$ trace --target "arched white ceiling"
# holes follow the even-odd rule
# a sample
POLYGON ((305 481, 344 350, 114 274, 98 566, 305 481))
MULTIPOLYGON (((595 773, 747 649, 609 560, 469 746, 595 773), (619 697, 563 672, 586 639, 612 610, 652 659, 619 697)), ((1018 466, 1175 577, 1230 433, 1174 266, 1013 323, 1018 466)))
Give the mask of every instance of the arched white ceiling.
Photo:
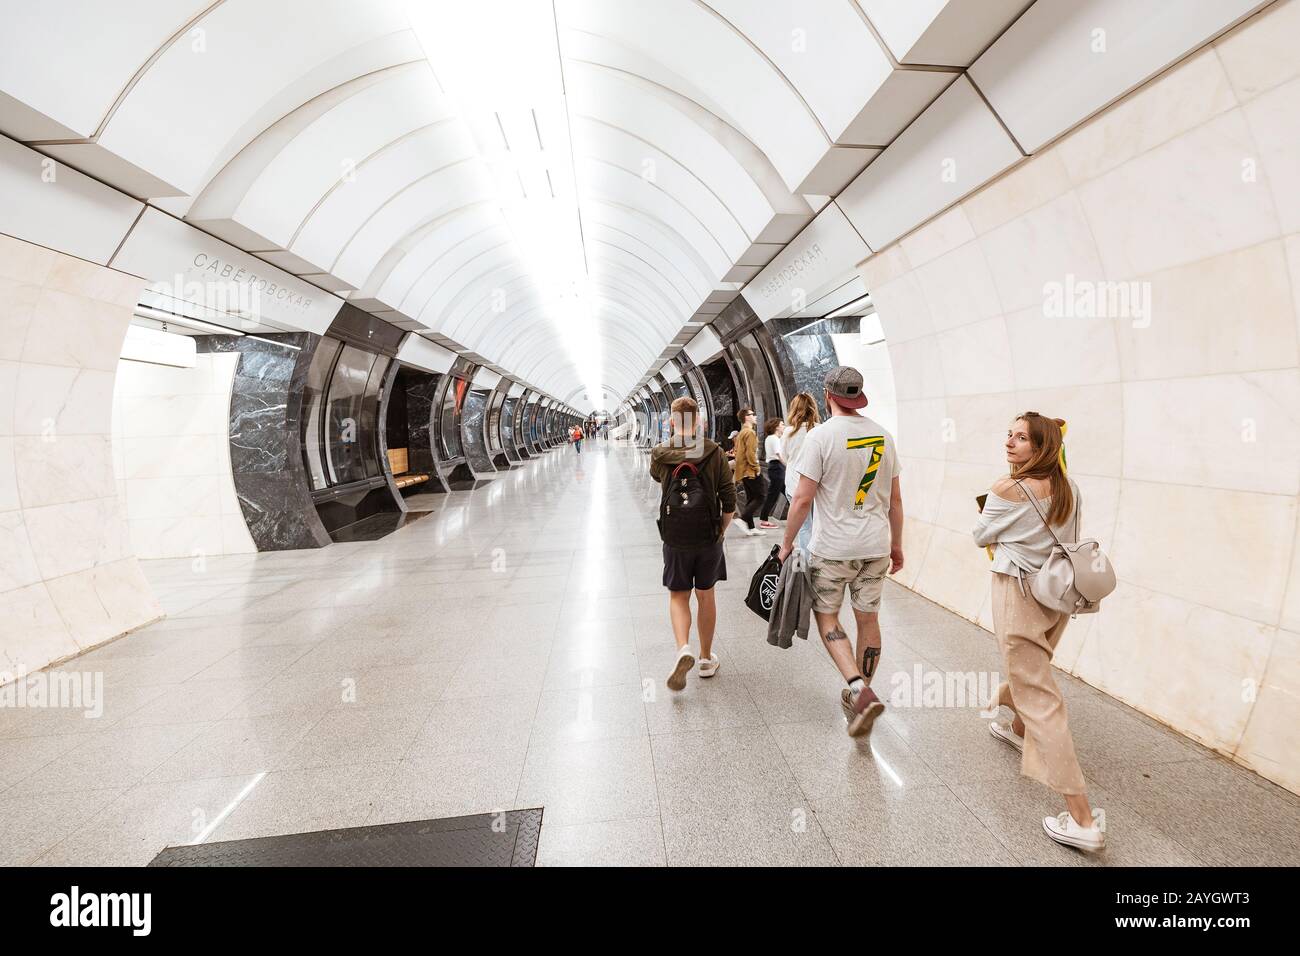
MULTIPOLYGON (((463 117, 412 29, 407 0, 134 0, 129 5, 76 0, 48 4, 0 0, 0 20, 23 41, 0 62, 0 130, 409 330, 455 344, 552 396, 578 396, 588 384, 501 212, 498 186, 463 117)), ((554 7, 594 328, 589 343, 601 358, 600 385, 613 395, 627 395, 686 326, 697 327, 808 223, 826 196, 834 195, 953 80, 955 66, 899 65, 881 43, 858 0, 556 0, 554 7)), ((999 1, 998 24, 1013 17, 999 1)), ((503 5, 537 0, 472 0, 503 5)))

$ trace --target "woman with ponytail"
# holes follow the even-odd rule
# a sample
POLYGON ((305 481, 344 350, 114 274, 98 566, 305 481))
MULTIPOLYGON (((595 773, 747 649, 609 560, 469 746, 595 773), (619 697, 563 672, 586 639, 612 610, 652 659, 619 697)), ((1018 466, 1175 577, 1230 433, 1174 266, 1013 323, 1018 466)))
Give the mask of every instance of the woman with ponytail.
MULTIPOLYGON (((800 392, 791 400, 785 420, 787 424, 781 436, 781 460, 786 466, 784 490, 788 498, 792 499, 799 483, 800 475, 794 466, 808 435, 820 423, 820 414, 816 402, 810 393, 800 392)), ((798 532, 797 543, 807 557, 811 535, 812 510, 798 532)))
POLYGON ((1099 850, 1104 846, 1103 811, 1092 811, 1070 731, 1064 701, 1052 674, 1051 659, 1070 616, 1044 607, 1032 597, 1031 582, 1052 550, 1054 533, 1061 541, 1078 541, 1080 497, 1076 484, 1067 476, 1063 438, 1067 422, 1030 411, 1018 417, 1007 432, 1005 451, 1010 474, 994 484, 986 498, 974 530, 975 544, 989 549, 992 560, 992 615, 1007 678, 997 689, 988 709, 1009 708, 1013 715, 1011 723, 991 722, 991 734, 1022 752, 1021 772, 1063 795, 1067 811, 1043 820, 1043 829, 1055 842, 1086 850, 1099 850))

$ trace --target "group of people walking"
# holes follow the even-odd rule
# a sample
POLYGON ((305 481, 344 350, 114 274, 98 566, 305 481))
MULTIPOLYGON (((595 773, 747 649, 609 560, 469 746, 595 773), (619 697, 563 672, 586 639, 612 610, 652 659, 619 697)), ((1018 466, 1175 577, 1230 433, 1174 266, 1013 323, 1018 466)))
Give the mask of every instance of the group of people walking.
POLYGON ((740 517, 746 526, 746 534, 757 535, 780 527, 771 518, 781 500, 792 498, 798 472, 790 472, 789 463, 798 452, 807 433, 820 419, 815 401, 806 393, 799 393, 792 402, 786 420, 771 417, 763 425, 763 447, 766 466, 766 491, 762 478, 762 467, 757 457, 758 439, 756 429, 757 417, 752 409, 742 409, 740 414, 741 428, 735 435, 732 451, 727 454, 734 459, 734 477, 745 490, 745 507, 740 517))
MULTIPOLYGON (((727 577, 724 541, 737 509, 737 484, 744 488, 746 503, 740 517, 749 536, 781 527, 770 519, 783 494, 790 498, 778 557, 784 564, 797 547, 804 557, 813 617, 829 657, 844 681, 840 701, 850 737, 865 738, 887 707, 872 687, 883 653, 879 616, 884 578, 904 568, 904 511, 899 479, 901 470, 893 435, 861 410, 869 404, 861 374, 851 367, 837 367, 825 377, 822 401, 829 415, 823 422, 815 397, 801 392, 791 403, 784 422, 774 418, 763 424, 768 487, 764 495, 757 456, 756 415, 744 408, 731 453, 705 437, 705 423, 697 403, 686 396, 672 402, 669 437, 651 451, 650 474, 662 487, 660 526, 672 626, 678 652, 666 686, 680 692, 692 671, 705 678, 716 676, 721 662, 713 646, 717 612, 713 588, 727 577), (852 642, 839 617, 847 593, 855 631, 852 642), (697 653, 690 645, 692 592, 696 600, 697 653)), ((1066 811, 1043 819, 1044 832, 1059 843, 1086 850, 1104 847, 1103 813, 1090 807, 1061 696, 1051 672, 1051 659, 1070 616, 1037 603, 1029 586, 1058 539, 1078 541, 1080 490, 1066 474, 1061 420, 1026 411, 1010 424, 1004 446, 1009 473, 991 486, 973 530, 974 544, 987 548, 991 563, 993 621, 1007 677, 989 702, 989 710, 1008 709, 1011 720, 991 720, 989 733, 1021 753, 1021 772, 1062 795, 1066 811)))
POLYGON ((569 432, 569 440, 574 445, 577 454, 581 454, 583 441, 587 438, 608 437, 608 422, 597 422, 589 420, 585 426, 578 424, 573 425, 569 432))

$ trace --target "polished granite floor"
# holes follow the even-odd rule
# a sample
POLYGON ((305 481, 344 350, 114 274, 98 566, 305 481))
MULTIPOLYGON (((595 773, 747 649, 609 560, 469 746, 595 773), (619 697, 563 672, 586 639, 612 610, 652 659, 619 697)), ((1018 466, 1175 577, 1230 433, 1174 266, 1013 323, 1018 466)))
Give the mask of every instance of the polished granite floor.
MULTIPOLYGON (((1095 804, 1107 809, 1110 847, 1091 858, 1048 842, 1038 821, 1058 808, 1052 794, 1018 776, 1015 752, 989 736, 975 706, 891 706, 866 744, 847 738, 838 702, 839 680, 818 641, 782 651, 765 644, 761 623, 741 604, 750 573, 775 538, 732 535, 727 544, 732 580, 719 587, 720 675, 674 696, 662 686, 674 655, 654 522, 658 492, 645 475, 642 452, 590 441, 580 457, 570 448, 553 451, 477 491, 444 496, 433 513, 383 539, 308 551, 145 563, 168 618, 67 664, 62 670, 103 674, 103 716, 87 720, 79 710, 0 708, 0 864, 145 865, 165 846, 543 806, 539 864, 982 864, 986 865, 1300 864, 1300 800, 1077 681, 1060 675, 1095 804)), ((892 687, 894 674, 999 671, 991 635, 891 583, 882 612, 886 648, 876 686, 892 687)))

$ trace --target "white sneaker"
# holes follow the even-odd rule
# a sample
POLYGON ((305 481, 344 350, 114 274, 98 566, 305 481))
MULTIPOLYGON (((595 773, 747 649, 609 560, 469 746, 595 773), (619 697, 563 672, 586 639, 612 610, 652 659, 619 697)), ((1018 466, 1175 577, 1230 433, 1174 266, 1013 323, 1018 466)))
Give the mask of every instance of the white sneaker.
POLYGON ((1068 811, 1043 819, 1043 827, 1048 836, 1057 843, 1091 852, 1103 849, 1105 844, 1105 833, 1097 821, 1104 818, 1100 809, 1093 809, 1094 822, 1091 827, 1083 827, 1076 822, 1068 811))
POLYGON ((679 650, 674 668, 667 681, 667 687, 673 691, 681 691, 686 686, 686 676, 695 664, 696 660, 688 645, 679 650))
POLYGON ((702 678, 708 678, 713 676, 717 673, 720 663, 716 650, 707 658, 701 658, 699 662, 699 673, 702 678))
POLYGON ((988 725, 991 735, 1009 744, 1019 751, 1023 752, 1024 744, 1023 736, 1015 734, 1010 723, 1005 724, 995 720, 988 725))
POLYGON ((747 528, 745 533, 749 536, 755 536, 764 534, 764 530, 756 526, 757 527, 751 528, 747 528))

